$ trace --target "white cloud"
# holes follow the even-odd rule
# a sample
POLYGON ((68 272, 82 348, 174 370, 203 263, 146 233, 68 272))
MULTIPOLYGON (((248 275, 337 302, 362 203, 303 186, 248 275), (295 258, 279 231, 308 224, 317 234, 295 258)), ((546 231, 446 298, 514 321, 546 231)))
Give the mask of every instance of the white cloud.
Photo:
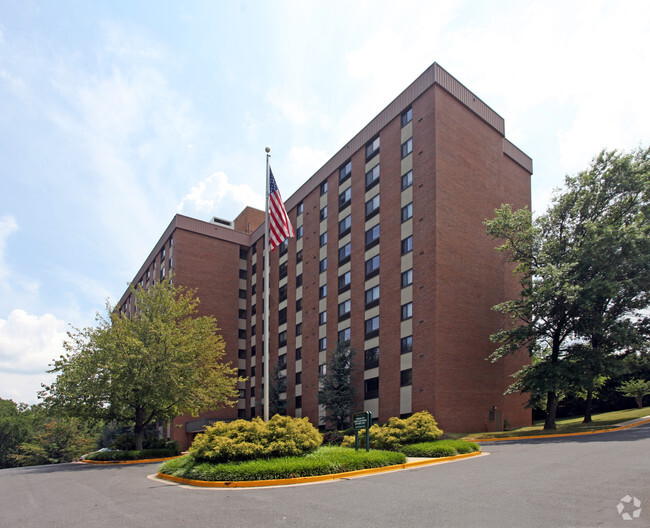
POLYGON ((39 316, 31 315, 21 309, 14 309, 6 320, 0 319, 0 392, 0 397, 28 403, 35 403, 40 384, 52 380, 53 376, 46 373, 52 360, 64 353, 62 343, 66 337, 65 322, 50 314, 39 316))
POLYGON ((1 217, 0 218, 0 281, 4 281, 9 272, 6 266, 5 260, 6 240, 12 233, 18 230, 18 225, 15 219, 12 215, 6 215, 1 217))
POLYGON ((191 188, 190 192, 181 200, 177 207, 177 212, 189 216, 207 220, 213 216, 222 216, 219 212, 221 207, 230 207, 231 214, 237 215, 239 211, 232 211, 233 202, 242 210, 246 205, 264 210, 264 196, 255 192, 248 184, 234 184, 230 183, 226 174, 222 172, 212 174, 191 188))

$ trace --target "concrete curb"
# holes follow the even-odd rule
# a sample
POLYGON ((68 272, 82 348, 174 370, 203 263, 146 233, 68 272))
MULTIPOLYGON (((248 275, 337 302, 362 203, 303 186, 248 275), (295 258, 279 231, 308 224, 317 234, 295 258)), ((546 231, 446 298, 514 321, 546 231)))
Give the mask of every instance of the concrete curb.
POLYGON ((103 465, 109 465, 132 464, 141 464, 148 463, 161 462, 174 459, 179 457, 183 455, 179 455, 177 456, 170 457, 151 459, 130 460, 118 461, 105 461, 85 460, 81 460, 82 463, 94 464, 103 465))
POLYGON ((574 433, 565 433, 545 435, 519 436, 496 438, 483 438, 470 440, 477 443, 483 443, 518 440, 534 440, 554 438, 591 435, 615 432, 645 424, 650 423, 650 417, 640 419, 630 422, 624 422, 627 424, 611 428, 595 431, 580 432, 574 433))
POLYGON ((329 481, 368 475, 392 471, 407 469, 463 459, 478 456, 484 454, 480 451, 477 452, 447 457, 421 459, 411 462, 378 468, 372 468, 341 473, 304 477, 281 479, 250 481, 207 481, 188 479, 163 474, 159 472, 157 478, 181 484, 199 487, 222 488, 242 488, 276 486, 305 484, 317 482, 329 481))

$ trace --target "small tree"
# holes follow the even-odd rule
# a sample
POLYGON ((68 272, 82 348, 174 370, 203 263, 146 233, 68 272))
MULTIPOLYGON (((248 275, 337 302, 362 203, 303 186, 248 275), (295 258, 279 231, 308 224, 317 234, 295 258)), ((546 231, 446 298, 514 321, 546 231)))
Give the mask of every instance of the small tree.
POLYGON ((193 414, 231 404, 237 399, 235 370, 222 363, 225 345, 213 317, 195 317, 198 302, 195 291, 173 286, 168 278, 146 289, 130 287, 137 308, 133 314, 120 314, 107 305, 107 317, 97 316, 98 326, 68 333, 69 340, 64 343, 67 354, 54 361, 52 372, 58 373, 52 386, 45 386, 39 395, 49 410, 92 420, 102 419, 133 426, 136 449, 141 450, 144 427, 155 421, 169 421, 183 413, 193 414))
POLYGON ((338 344, 326 366, 326 373, 320 377, 319 403, 325 405, 327 410, 326 419, 327 424, 336 429, 341 430, 349 425, 354 396, 354 390, 351 383, 352 362, 355 352, 350 346, 350 342, 346 341, 338 344))
POLYGON ((635 398, 636 403, 639 409, 643 407, 643 397, 648 394, 650 394, 650 381, 646 381, 638 379, 633 379, 622 383, 617 390, 626 396, 635 398))
POLYGON ((30 439, 33 433, 33 411, 25 404, 17 404, 12 400, 5 400, 0 398, 0 469, 16 466, 17 462, 13 457, 18 451, 20 445, 30 439))
POLYGON ((275 366, 270 380, 269 393, 269 409, 271 415, 286 415, 286 409, 287 405, 286 396, 286 388, 287 384, 286 379, 286 374, 282 377, 281 372, 285 368, 278 362, 275 366), (285 398, 280 397, 285 393, 285 398))

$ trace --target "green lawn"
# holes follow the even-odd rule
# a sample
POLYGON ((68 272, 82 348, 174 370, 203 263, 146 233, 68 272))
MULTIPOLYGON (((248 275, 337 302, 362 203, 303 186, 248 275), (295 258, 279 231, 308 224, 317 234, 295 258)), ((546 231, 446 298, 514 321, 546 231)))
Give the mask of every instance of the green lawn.
POLYGON ((596 431, 615 427, 619 424, 626 421, 644 417, 650 415, 650 407, 645 407, 641 409, 637 408, 592 415, 592 423, 586 424, 582 424, 583 416, 578 417, 561 419, 556 421, 557 427, 555 430, 543 430, 544 421, 536 421, 532 427, 526 427, 503 432, 489 433, 454 433, 446 434, 445 437, 458 439, 471 440, 489 438, 499 438, 515 436, 540 436, 552 434, 561 434, 596 431))

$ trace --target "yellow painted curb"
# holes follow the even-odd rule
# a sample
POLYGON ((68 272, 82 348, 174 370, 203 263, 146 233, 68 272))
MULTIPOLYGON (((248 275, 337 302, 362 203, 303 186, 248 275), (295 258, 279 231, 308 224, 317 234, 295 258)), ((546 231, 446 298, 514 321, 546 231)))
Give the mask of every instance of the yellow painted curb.
POLYGON ((468 440, 476 443, 485 442, 510 441, 515 440, 528 440, 552 438, 579 436, 599 434, 619 431, 645 424, 650 423, 650 419, 623 426, 612 428, 595 431, 580 432, 574 433, 565 433, 545 435, 517 436, 511 437, 489 438, 483 438, 468 440))
POLYGON ((432 458, 377 468, 372 468, 341 473, 314 476, 267 480, 249 481, 206 481, 189 479, 158 473, 157 477, 177 483, 200 487, 237 488, 258 487, 303 484, 317 482, 341 479, 385 472, 412 468, 444 462, 462 459, 482 455, 481 451, 448 457, 432 458))
POLYGON ((120 461, 105 461, 85 460, 85 459, 80 462, 91 464, 108 465, 131 464, 139 464, 146 463, 161 462, 178 458, 183 455, 179 455, 177 456, 170 457, 151 459, 130 460, 120 461))

